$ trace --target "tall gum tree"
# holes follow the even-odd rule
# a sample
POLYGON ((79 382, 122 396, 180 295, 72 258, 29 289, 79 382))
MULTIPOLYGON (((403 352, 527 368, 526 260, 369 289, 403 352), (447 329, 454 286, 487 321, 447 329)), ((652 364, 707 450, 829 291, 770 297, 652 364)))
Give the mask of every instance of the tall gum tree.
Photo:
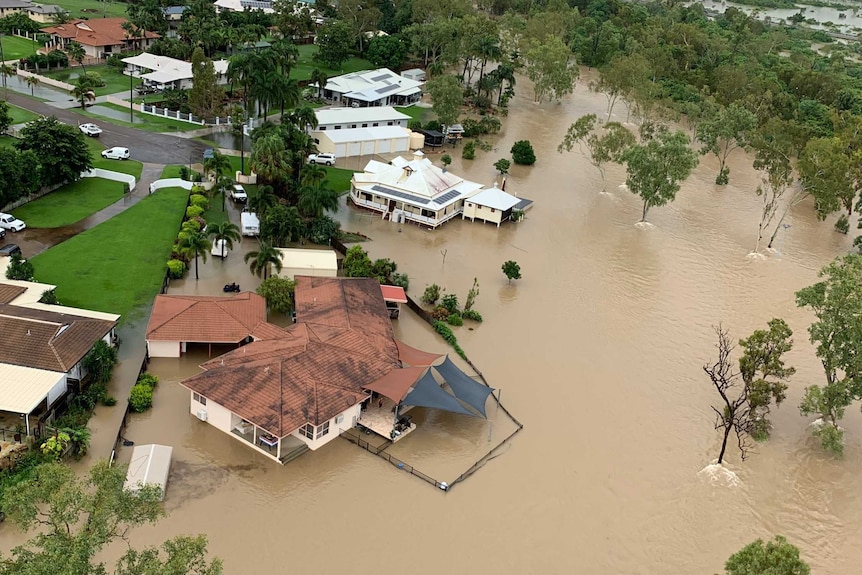
POLYGON ((631 132, 619 123, 609 123, 604 125, 604 133, 598 134, 594 131, 600 127, 600 122, 594 114, 590 114, 581 117, 571 125, 558 148, 558 152, 569 151, 577 144, 581 152, 600 173, 602 180, 602 192, 606 192, 606 179, 605 164, 612 162, 619 163, 625 151, 635 144, 635 137, 631 132))
POLYGON ((730 170, 727 166, 727 159, 734 150, 739 149, 747 150, 749 134, 757 126, 757 118, 753 113, 742 107, 732 103, 727 107, 721 109, 712 116, 700 122, 696 134, 696 139, 702 144, 701 153, 705 154, 710 153, 716 156, 719 162, 719 172, 714 182, 718 185, 724 185, 728 183, 730 170))

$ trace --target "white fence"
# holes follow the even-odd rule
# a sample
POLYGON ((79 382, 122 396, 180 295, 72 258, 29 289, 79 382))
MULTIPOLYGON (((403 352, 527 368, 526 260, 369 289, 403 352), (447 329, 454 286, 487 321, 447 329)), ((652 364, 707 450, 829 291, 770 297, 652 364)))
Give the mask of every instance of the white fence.
POLYGON ((18 68, 16 71, 17 75, 25 78, 34 77, 38 79, 40 84, 48 85, 59 88, 68 92, 74 90, 74 86, 65 82, 31 72, 18 68))
POLYGON ((200 186, 206 189, 210 189, 213 185, 209 182, 192 182, 178 178, 168 178, 157 180, 150 184, 149 191, 150 194, 161 189, 171 187, 180 187, 187 190, 191 190, 195 186, 200 186))
POLYGON ((195 116, 190 113, 184 113, 174 110, 170 110, 166 108, 160 108, 154 105, 142 103, 140 110, 144 113, 199 125, 204 126, 216 126, 225 125, 229 126, 232 124, 230 117, 202 118, 195 116))
POLYGON ((112 104, 128 109, 132 109, 135 105, 131 102, 123 99, 108 95, 106 98, 106 102, 112 104))
POLYGON ((130 191, 135 189, 137 183, 135 177, 128 174, 102 169, 95 168, 87 172, 83 172, 81 175, 82 178, 101 178, 128 184, 130 191))

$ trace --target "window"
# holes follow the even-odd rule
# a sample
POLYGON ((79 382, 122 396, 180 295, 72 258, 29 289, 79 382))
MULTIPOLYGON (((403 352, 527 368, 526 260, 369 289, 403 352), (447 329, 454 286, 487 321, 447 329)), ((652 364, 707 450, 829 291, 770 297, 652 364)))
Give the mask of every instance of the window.
POLYGON ((468 202, 467 205, 467 207, 472 207, 472 204, 468 202))
POLYGON ((335 130, 339 130, 342 128, 340 127, 342 126, 338 125, 334 127, 335 130))
POLYGON ((309 439, 314 440, 314 429, 315 429, 313 425, 307 423, 299 430, 300 434, 304 436, 309 439))
POLYGON ((376 122, 371 125, 374 127, 376 127, 380 124, 376 122))
POLYGON ((206 404, 206 398, 202 396, 197 393, 193 393, 193 400, 205 406, 206 404))
POLYGON ((320 132, 321 131, 325 131, 326 130, 326 126, 323 126, 319 127, 320 132))
POLYGON ((351 127, 352 128, 356 128, 357 126, 356 124, 352 124, 351 127))
POLYGON ((369 124, 365 123, 363 124, 362 125, 363 129, 364 128, 368 127, 368 125, 369 124))
POLYGON ((490 208, 491 213, 495 213, 495 209, 494 208, 490 208))
POLYGON ((317 434, 316 438, 319 439, 328 434, 329 432, 329 421, 328 421, 323 424, 317 428, 317 434))
POLYGON ((391 121, 390 120, 387 124, 389 126, 391 126, 395 123, 391 121))
POLYGON ((336 417, 335 422, 337 424, 341 424, 344 420, 344 416, 345 415, 341 414, 336 417))

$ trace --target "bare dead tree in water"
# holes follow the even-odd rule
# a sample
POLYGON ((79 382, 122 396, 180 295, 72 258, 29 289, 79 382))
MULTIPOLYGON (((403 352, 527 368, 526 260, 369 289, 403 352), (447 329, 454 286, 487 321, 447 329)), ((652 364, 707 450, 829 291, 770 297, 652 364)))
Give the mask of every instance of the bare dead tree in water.
POLYGON ((749 402, 748 386, 744 384, 740 373, 734 370, 731 355, 734 348, 729 337, 729 332, 720 326, 714 328, 718 338, 718 356, 714 363, 707 363, 703 368, 722 400, 723 405, 712 407, 716 414, 715 429, 723 432, 722 444, 717 464, 722 464, 726 451, 728 441, 731 433, 735 433, 742 460, 744 460, 752 447, 749 432, 752 427, 752 412, 749 402))

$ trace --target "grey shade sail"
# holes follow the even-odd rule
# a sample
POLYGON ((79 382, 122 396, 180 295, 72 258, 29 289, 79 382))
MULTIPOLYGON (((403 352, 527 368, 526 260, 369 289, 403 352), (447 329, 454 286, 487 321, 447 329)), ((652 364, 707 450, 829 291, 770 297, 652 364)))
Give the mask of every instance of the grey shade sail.
POLYGON ((440 375, 451 388, 455 396, 461 401, 479 411, 483 417, 487 417, 485 406, 488 397, 494 390, 494 389, 475 381, 461 370, 447 357, 445 361, 440 365, 432 368, 440 375))
POLYGON ((470 411, 459 403, 457 399, 442 388, 437 382, 429 370, 422 378, 420 378, 413 388, 404 398, 401 403, 401 405, 433 408, 471 416, 476 416, 470 411))

